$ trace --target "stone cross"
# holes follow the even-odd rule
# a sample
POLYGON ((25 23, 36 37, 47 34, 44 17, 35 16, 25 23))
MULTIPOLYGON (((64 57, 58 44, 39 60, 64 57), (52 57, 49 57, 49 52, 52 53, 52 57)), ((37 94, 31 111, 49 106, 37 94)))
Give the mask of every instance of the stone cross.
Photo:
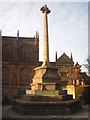
POLYGON ((42 66, 49 66, 50 65, 49 60, 49 49, 48 36, 48 21, 47 14, 49 14, 51 12, 47 6, 48 5, 45 5, 43 6, 39 9, 43 12, 41 13, 44 13, 44 57, 42 66))

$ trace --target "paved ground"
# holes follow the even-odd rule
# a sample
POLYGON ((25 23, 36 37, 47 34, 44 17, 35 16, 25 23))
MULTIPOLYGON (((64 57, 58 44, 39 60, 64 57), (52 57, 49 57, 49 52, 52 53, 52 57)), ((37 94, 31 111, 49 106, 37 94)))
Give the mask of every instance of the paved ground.
POLYGON ((76 119, 83 120, 81 119, 89 120, 90 118, 89 119, 90 115, 89 117, 90 113, 90 109, 89 111, 90 104, 88 107, 88 105, 84 105, 81 110, 77 113, 70 115, 22 115, 16 111, 13 110, 11 105, 6 105, 8 106, 3 106, 2 110, 2 114, 3 118, 5 118, 5 120, 6 120, 6 118, 16 118, 21 119, 19 118, 23 119, 22 118, 26 120, 26 119, 35 120, 45 120, 47 119, 50 120, 48 119, 55 120, 59 119, 57 120, 61 119, 59 120, 63 119, 74 120, 72 119, 76 120, 74 119, 78 120, 76 119))

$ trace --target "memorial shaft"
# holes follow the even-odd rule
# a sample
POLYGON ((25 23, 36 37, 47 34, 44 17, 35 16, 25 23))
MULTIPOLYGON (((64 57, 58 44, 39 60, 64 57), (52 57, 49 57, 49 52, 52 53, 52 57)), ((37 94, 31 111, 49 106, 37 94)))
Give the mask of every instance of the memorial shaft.
POLYGON ((42 11, 43 14, 44 12, 44 57, 42 66, 40 66, 36 68, 35 69, 35 73, 33 79, 33 83, 31 85, 31 89, 34 90, 56 90, 56 86, 57 84, 59 88, 60 86, 60 80, 59 82, 60 78, 58 74, 58 70, 57 72, 58 69, 50 64, 49 59, 49 45, 48 41, 49 43, 48 36, 48 21, 47 16, 50 12, 50 11, 45 4, 40 10, 42 11))
POLYGON ((40 11, 41 9, 42 13, 44 13, 44 53, 43 64, 41 65, 46 66, 44 65, 48 66, 49 64, 49 43, 48 39, 49 41, 48 36, 48 17, 47 16, 50 12, 50 11, 47 7, 47 5, 43 5, 45 6, 41 7, 40 11))

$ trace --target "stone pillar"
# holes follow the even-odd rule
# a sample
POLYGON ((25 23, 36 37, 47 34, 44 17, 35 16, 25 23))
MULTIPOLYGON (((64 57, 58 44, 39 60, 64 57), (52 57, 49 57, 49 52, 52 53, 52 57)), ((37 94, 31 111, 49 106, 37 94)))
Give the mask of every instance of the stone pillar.
POLYGON ((19 30, 17 30, 17 41, 19 38, 19 30))
POLYGON ((55 58, 57 62, 57 50, 56 52, 56 55, 55 58))
POLYGON ((44 55, 43 62, 42 66, 49 66, 50 65, 49 60, 49 49, 48 36, 48 20, 47 13, 48 15, 51 11, 48 9, 47 5, 43 5, 45 6, 41 7, 40 11, 41 9, 42 13, 44 13, 44 55))
POLYGON ((75 82, 73 79, 73 84, 74 86, 75 82))
POLYGON ((50 12, 50 11, 45 4, 40 10, 42 11, 43 14, 44 12, 44 57, 42 66, 35 68, 35 73, 33 79, 33 83, 29 84, 31 85, 31 89, 34 90, 56 90, 56 89, 60 90, 61 88, 61 83, 60 79, 61 80, 58 74, 58 69, 55 67, 50 65, 49 58, 49 50, 48 35, 48 25, 47 14, 51 13, 50 12))

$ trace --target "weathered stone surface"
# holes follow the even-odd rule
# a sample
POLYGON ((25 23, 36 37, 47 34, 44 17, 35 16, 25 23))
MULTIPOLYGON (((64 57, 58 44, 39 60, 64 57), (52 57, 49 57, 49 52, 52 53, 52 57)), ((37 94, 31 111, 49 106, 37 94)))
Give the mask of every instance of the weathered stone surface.
POLYGON ((81 108, 81 104, 79 100, 77 101, 78 100, 70 101, 66 101, 52 102, 46 102, 48 101, 44 102, 33 102, 29 101, 27 102, 19 100, 15 100, 17 101, 14 101, 13 106, 14 109, 22 113, 22 114, 37 115, 43 115, 41 114, 46 115, 62 115, 71 114, 77 111, 81 108))
POLYGON ((42 115, 44 114, 40 115, 24 115, 26 114, 23 115, 18 112, 17 113, 14 109, 13 111, 11 104, 10 106, 3 106, 2 111, 3 111, 2 114, 3 119, 1 120, 9 120, 10 117, 10 120, 12 119, 17 120, 22 120, 20 119, 25 120, 89 120, 90 110, 88 109, 90 106, 88 105, 83 105, 81 110, 74 114, 70 115, 53 115, 47 114, 49 115, 42 115))
POLYGON ((26 94, 29 95, 36 95, 49 96, 58 96, 60 91, 58 90, 26 90, 26 94))
POLYGON ((39 101, 44 102, 48 102, 46 101, 52 102, 56 102, 65 101, 68 100, 66 101, 71 100, 73 99, 72 96, 73 95, 56 95, 58 96, 51 95, 53 96, 47 95, 48 96, 40 95, 22 95, 20 99, 22 100, 20 101, 24 100, 22 101, 33 102, 41 102, 39 101))
POLYGON ((65 90, 26 90, 26 94, 29 95, 36 95, 49 96, 54 96, 63 95, 67 95, 67 91, 65 90))
POLYGON ((60 81, 60 77, 58 76, 58 72, 56 68, 55 67, 51 67, 50 65, 50 67, 46 66, 42 66, 35 69, 35 74, 33 79, 33 83, 31 85, 32 90, 43 90, 44 89, 49 90, 53 90, 58 89, 56 87, 57 83, 59 85, 58 88, 59 89, 60 89, 60 85, 61 85, 60 81))

